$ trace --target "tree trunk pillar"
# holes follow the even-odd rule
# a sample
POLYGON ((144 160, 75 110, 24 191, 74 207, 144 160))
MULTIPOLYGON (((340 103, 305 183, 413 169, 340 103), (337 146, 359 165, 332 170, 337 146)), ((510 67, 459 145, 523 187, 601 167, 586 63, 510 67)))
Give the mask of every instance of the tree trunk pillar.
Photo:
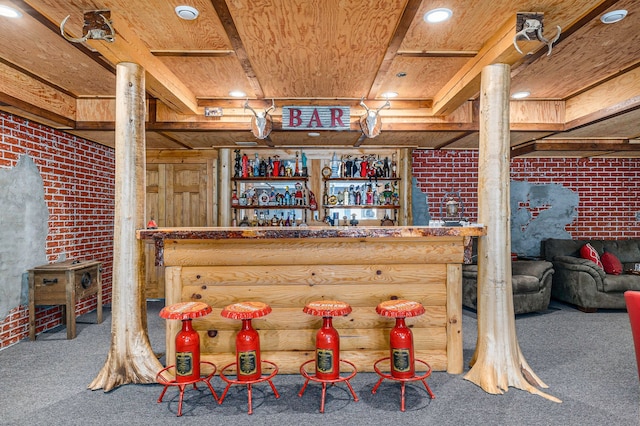
POLYGON ((105 364, 98 375, 88 387, 94 390, 101 388, 107 391, 126 383, 154 383, 156 374, 162 367, 151 348, 146 327, 146 301, 144 295, 144 251, 143 242, 136 239, 136 230, 144 228, 146 219, 145 208, 146 155, 145 150, 145 88, 144 69, 135 63, 119 63, 116 68, 115 192, 113 271, 111 345, 105 364))
POLYGON ((464 378, 477 384, 489 393, 497 394, 506 392, 510 386, 525 390, 558 402, 556 398, 541 392, 536 386, 547 387, 531 370, 521 353, 516 334, 513 301, 510 249, 511 245, 510 224, 510 129, 509 120, 510 66, 505 64, 493 64, 483 68, 481 79, 479 128, 478 221, 487 226, 487 236, 479 237, 478 246, 477 310, 478 326, 478 338, 471 369, 464 378))

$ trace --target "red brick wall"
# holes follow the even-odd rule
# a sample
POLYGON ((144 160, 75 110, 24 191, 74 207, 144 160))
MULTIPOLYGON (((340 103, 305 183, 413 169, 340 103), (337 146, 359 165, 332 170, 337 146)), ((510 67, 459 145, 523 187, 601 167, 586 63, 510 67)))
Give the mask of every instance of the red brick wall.
MULTIPOLYGON (((28 155, 38 167, 44 184, 45 199, 49 212, 49 232, 46 244, 46 253, 49 263, 55 262, 63 254, 69 259, 94 259, 102 262, 103 272, 103 303, 111 303, 114 196, 114 174, 115 162, 113 149, 29 121, 0 111, 0 168, 14 168, 20 155, 28 155)), ((0 319, 0 348, 10 345, 28 336, 28 306, 19 306, 12 310, 6 319, 0 319)), ((38 333, 61 324, 62 320, 62 307, 36 307, 36 329, 38 333)), ((78 302, 76 307, 77 315, 96 309, 96 295, 78 302)))
MULTIPOLYGON (((606 158, 583 159, 569 158, 516 158, 511 161, 511 179, 536 184, 556 183, 577 193, 579 197, 578 218, 566 228, 572 237, 578 239, 609 239, 640 238, 640 223, 635 219, 636 212, 640 212, 640 159, 606 158)), ((477 221, 477 183, 478 151, 449 151, 415 150, 413 156, 413 173, 421 190, 428 195, 430 214, 434 219, 440 217, 440 204, 445 193, 449 191, 459 191, 464 205, 465 215, 473 221, 477 221)))

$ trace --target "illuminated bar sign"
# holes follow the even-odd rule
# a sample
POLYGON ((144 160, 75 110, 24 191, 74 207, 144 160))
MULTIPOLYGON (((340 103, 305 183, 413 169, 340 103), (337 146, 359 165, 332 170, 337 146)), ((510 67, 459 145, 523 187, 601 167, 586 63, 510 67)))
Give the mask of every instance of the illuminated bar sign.
POLYGON ((282 130, 350 130, 350 107, 336 106, 284 106, 282 109, 282 130))

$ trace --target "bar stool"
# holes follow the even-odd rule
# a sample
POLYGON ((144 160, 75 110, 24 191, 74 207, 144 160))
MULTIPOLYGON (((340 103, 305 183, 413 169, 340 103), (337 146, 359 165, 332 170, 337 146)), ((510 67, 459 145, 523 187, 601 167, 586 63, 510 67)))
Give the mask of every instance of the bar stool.
POLYGON ((376 307, 376 311, 379 315, 396 319, 396 324, 390 332, 390 357, 383 358, 375 362, 374 367, 375 372, 381 377, 372 390, 374 395, 384 378, 401 382, 401 411, 405 411, 405 382, 422 381, 431 399, 436 398, 425 381, 431 375, 431 367, 424 361, 415 359, 412 333, 405 323, 405 318, 422 315, 425 311, 424 307, 419 302, 404 300, 390 300, 381 303, 376 307), (380 364, 389 360, 390 368, 390 374, 381 371, 380 364), (415 368, 416 362, 423 365, 427 370, 423 373, 416 375, 415 368))
POLYGON ((169 386, 177 386, 179 390, 178 416, 182 416, 182 409, 184 393, 186 386, 192 384, 195 390, 197 382, 204 382, 217 402, 218 398, 210 382, 216 372, 216 367, 212 362, 200 361, 199 335, 192 327, 192 319, 208 315, 212 310, 210 306, 201 302, 181 302, 163 308, 159 314, 164 319, 182 320, 182 330, 176 335, 175 344, 176 357, 175 364, 161 370, 156 376, 156 381, 164 387, 157 402, 161 403, 169 386), (210 373, 202 377, 200 371, 203 364, 212 369, 210 373), (175 377, 170 374, 170 369, 175 369, 175 377))
POLYGON ((358 398, 349 381, 357 372, 355 365, 347 360, 340 359, 339 346, 339 334, 332 324, 332 317, 348 315, 352 310, 349 304, 338 301, 317 301, 308 303, 303 309, 304 313, 323 317, 323 324, 316 334, 316 358, 303 363, 300 368, 300 372, 306 380, 298 395, 301 398, 310 380, 322 383, 322 388, 320 413, 324 413, 327 383, 334 384, 340 382, 346 382, 355 402, 358 402, 358 398), (340 376, 340 363, 346 364, 352 370, 345 376, 340 376), (305 366, 315 362, 315 374, 307 372, 305 366))
POLYGON ((242 302, 226 306, 222 311, 220 315, 226 318, 242 320, 242 327, 236 336, 236 362, 225 366, 220 372, 220 376, 227 384, 218 402, 222 403, 230 387, 235 384, 246 385, 248 390, 248 414, 252 414, 252 384, 267 381, 274 393, 275 397, 279 399, 279 395, 271 379, 278 373, 278 368, 275 363, 265 360, 261 360, 259 334, 252 326, 251 320, 269 314, 272 310, 270 306, 261 302, 242 302), (262 366, 263 362, 274 369, 266 375, 262 375, 262 366), (227 376, 235 365, 236 369, 236 378, 232 379, 227 376))

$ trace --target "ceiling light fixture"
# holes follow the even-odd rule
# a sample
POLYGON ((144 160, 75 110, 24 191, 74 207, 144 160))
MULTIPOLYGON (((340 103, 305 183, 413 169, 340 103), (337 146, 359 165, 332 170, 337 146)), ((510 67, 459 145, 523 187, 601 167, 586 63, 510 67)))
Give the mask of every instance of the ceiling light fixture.
POLYGON ((396 92, 383 92, 381 96, 386 99, 390 98, 394 98, 398 96, 398 93, 396 92))
POLYGON ((178 16, 179 17, 184 20, 194 20, 198 17, 199 13, 200 12, 196 9, 190 6, 184 5, 180 5, 175 7, 175 11, 178 16))
POLYGON ((18 18, 22 16, 22 13, 15 9, 8 6, 2 5, 0 5, 0 16, 11 18, 18 18))
POLYGON ((616 10, 603 14, 600 19, 602 23, 607 24, 615 23, 620 21, 625 18, 627 14, 627 10, 616 10))
POLYGON ((517 92, 513 93, 511 97, 514 99, 522 99, 527 97, 530 96, 530 92, 528 91, 519 91, 521 92, 517 92))
POLYGON ((308 135, 310 137, 319 137, 320 135, 320 133, 316 132, 309 132, 308 135))
POLYGON ((238 90, 234 90, 229 92, 229 95, 233 97, 240 98, 241 98, 246 96, 246 93, 242 91, 238 90))
POLYGON ((451 18, 453 13, 450 9, 446 8, 437 8, 427 12, 423 17, 424 21, 428 23, 436 23, 443 22, 451 18))

